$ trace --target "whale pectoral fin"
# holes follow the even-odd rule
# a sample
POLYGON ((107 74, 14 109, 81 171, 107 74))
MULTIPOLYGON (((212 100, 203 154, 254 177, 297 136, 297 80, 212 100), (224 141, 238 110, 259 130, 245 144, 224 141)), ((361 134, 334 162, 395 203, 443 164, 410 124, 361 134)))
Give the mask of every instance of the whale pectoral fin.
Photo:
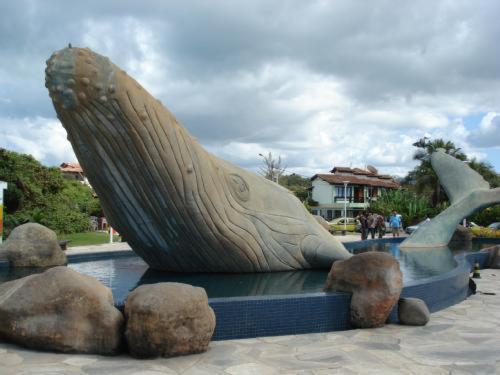
POLYGON ((347 259, 352 256, 341 243, 332 237, 331 238, 314 235, 306 235, 302 240, 300 245, 302 254, 308 263, 314 268, 330 268, 335 261, 347 259))

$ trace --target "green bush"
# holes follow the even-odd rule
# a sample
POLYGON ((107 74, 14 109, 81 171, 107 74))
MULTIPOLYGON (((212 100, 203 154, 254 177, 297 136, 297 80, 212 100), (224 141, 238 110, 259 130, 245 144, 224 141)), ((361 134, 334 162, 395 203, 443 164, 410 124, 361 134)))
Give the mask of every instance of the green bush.
POLYGON ((5 212, 4 227, 4 236, 8 236, 11 230, 17 226, 29 222, 36 222, 46 226, 58 233, 72 233, 90 230, 90 216, 98 216, 101 210, 99 200, 95 198, 91 189, 77 181, 65 179, 57 168, 51 168, 43 166, 31 156, 0 149, 0 180, 8 182, 8 188, 5 192, 4 199, 5 212))
POLYGON ((500 204, 487 208, 471 216, 469 220, 481 226, 487 226, 494 222, 500 222, 500 204))
POLYGON ((476 237, 499 238, 500 238, 500 230, 496 230, 488 228, 480 227, 474 227, 470 230, 472 230, 472 234, 476 237))
POLYGON ((415 224, 422 220, 427 216, 434 216, 446 207, 446 204, 441 204, 434 208, 431 207, 427 196, 417 196, 414 192, 407 190, 400 189, 396 190, 385 190, 377 199, 371 203, 370 208, 371 211, 387 216, 390 215, 393 210, 395 210, 402 215, 402 219, 405 226, 415 224))

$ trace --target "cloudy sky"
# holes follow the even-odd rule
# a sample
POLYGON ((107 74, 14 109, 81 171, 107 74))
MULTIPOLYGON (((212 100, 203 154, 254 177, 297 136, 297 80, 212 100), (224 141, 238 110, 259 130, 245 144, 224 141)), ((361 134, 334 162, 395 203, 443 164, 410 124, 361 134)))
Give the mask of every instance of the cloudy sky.
POLYGON ((441 137, 454 142, 469 155, 488 160, 500 172, 500 1, 415 1, 402 3, 395 1, 190 1, 50 1, 2 0, 0 4, 0 147, 31 154, 48 166, 76 160, 63 128, 58 121, 44 85, 45 61, 53 51, 63 48, 70 42, 75 46, 88 47, 111 58, 163 102, 204 146, 217 155, 243 167, 255 170, 262 164, 258 153, 272 152, 283 157, 289 171, 308 176, 327 171, 333 166, 359 166, 373 164, 385 173, 403 175, 414 166, 412 143, 422 136, 441 137))

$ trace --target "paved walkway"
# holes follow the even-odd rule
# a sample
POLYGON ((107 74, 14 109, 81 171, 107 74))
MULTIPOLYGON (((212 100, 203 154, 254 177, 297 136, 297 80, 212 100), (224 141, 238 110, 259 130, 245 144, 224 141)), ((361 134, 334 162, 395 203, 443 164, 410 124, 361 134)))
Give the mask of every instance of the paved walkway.
POLYGON ((206 374, 399 374, 500 374, 500 270, 482 270, 482 279, 478 280, 478 291, 497 293, 492 295, 478 293, 462 303, 432 315, 429 324, 424 327, 414 327, 390 325, 378 329, 356 330, 327 333, 212 342, 207 353, 166 359, 136 360, 126 355, 115 357, 106 357, 90 355, 71 355, 36 352, 0 342, 0 375, 39 374, 114 374, 121 375, 206 374))

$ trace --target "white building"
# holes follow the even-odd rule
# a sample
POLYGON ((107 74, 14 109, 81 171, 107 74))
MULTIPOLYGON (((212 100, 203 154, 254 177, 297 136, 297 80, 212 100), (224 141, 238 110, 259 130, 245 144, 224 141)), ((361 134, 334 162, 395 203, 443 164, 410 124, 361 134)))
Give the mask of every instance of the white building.
POLYGON ((312 186, 312 199, 319 205, 312 207, 312 214, 319 215, 328 220, 344 216, 343 210, 345 204, 347 209, 347 217, 355 217, 362 211, 367 209, 371 201, 376 199, 384 189, 395 189, 399 188, 399 184, 389 175, 379 175, 375 170, 371 171, 358 168, 336 167, 332 169, 330 174, 316 174, 311 178, 312 186))

